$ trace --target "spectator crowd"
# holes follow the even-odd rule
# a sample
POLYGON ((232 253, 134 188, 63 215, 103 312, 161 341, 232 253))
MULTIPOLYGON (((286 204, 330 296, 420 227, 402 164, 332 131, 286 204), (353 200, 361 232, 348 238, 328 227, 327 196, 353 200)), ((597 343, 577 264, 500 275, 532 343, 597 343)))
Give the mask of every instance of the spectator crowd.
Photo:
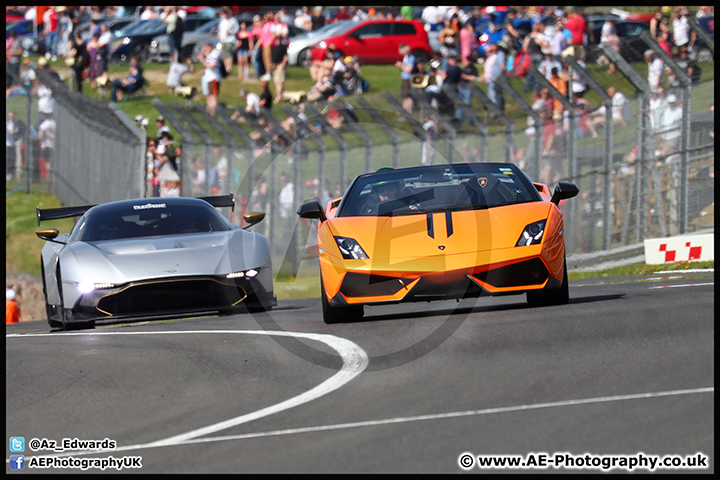
MULTIPOLYGON (((534 116, 528 117, 526 133, 530 140, 539 130, 543 132, 542 155, 563 150, 569 123, 566 105, 552 96, 549 87, 572 98, 579 117, 576 135, 596 137, 606 118, 602 109, 593 109, 584 97, 588 87, 577 72, 571 74, 563 57, 572 54, 583 68, 588 47, 595 40, 583 7, 560 8, 535 6, 470 8, 426 6, 421 8, 401 7, 390 9, 340 6, 330 16, 323 7, 277 8, 255 15, 250 23, 240 22, 231 7, 207 8, 204 14, 219 16, 217 42, 205 44, 194 58, 180 56, 186 7, 98 7, 63 6, 43 8, 41 16, 47 33, 44 69, 54 72, 47 62, 63 58, 75 89, 81 93, 86 82, 93 88, 108 88, 112 102, 139 91, 146 82, 138 58, 131 59, 126 79, 110 79, 107 73, 113 37, 106 22, 92 21, 87 39, 77 30, 82 18, 134 16, 141 19, 162 18, 171 40, 171 64, 166 83, 173 92, 190 99, 196 92, 183 81, 183 75, 193 75, 198 62, 206 113, 215 118, 224 80, 234 74, 243 86, 236 98, 244 103, 230 116, 234 120, 255 125, 256 156, 269 149, 268 138, 280 142, 326 128, 339 128, 355 115, 347 97, 340 108, 332 104, 321 119, 308 120, 301 99, 332 101, 368 90, 369 86, 362 77, 360 61, 353 57, 343 56, 331 45, 323 59, 315 60, 307 71, 314 84, 308 92, 286 91, 289 31, 288 24, 315 32, 331 21, 420 17, 430 35, 436 35, 440 47, 427 62, 415 57, 405 45, 400 47, 399 82, 403 107, 409 115, 416 110, 412 89, 421 90, 432 107, 458 124, 471 119, 447 97, 442 88, 450 85, 464 104, 471 105, 473 83, 481 84, 495 107, 493 116, 505 114, 506 99, 498 80, 502 77, 525 78, 524 89, 532 97, 531 106, 542 121, 538 125, 534 116), (260 112, 282 102, 298 103, 279 127, 264 121, 260 112), (526 73, 529 65, 536 66, 547 80, 546 85, 526 73), (530 20, 532 31, 523 37, 515 27, 520 20, 530 20), (490 43, 483 40, 486 31, 503 33, 490 43), (250 92, 249 84, 259 82, 261 93, 250 92)), ((688 25, 689 7, 658 7, 649 23, 651 36, 696 81, 701 74, 697 61, 697 37, 688 25)), ((171 195, 176 193, 182 149, 160 117, 156 137, 147 140, 148 189, 155 195, 171 195)), ((663 140, 669 135, 664 129, 677 128, 676 116, 667 116, 678 102, 677 89, 681 83, 650 49, 645 56, 654 97, 669 100, 658 105, 652 120, 663 140)), ((32 92, 42 99, 47 87, 23 69, 23 53, 17 38, 9 34, 6 41, 7 97, 32 92)), ((51 164, 54 133, 50 100, 45 100, 37 130, 43 163, 51 164)), ((221 155, 213 172, 206 172, 192 161, 196 189, 206 182, 220 190, 230 168, 220 165, 221 155)), ((624 126, 630 121, 628 99, 613 85, 606 91, 612 99, 612 120, 624 126)), ((9 113, 6 139, 8 179, 14 172, 18 136, 9 113)), ((601 40, 620 53, 622 44, 613 17, 607 17, 600 31, 601 40)), ((429 114, 422 123, 429 146, 437 134, 437 118, 429 114)), ((6 14, 34 18, 40 13, 39 7, 6 7, 6 14)), ((698 7, 696 17, 715 15, 712 7, 698 7)), ((432 162, 432 149, 423 150, 423 164, 432 162)), ((606 59, 610 75, 616 72, 614 65, 606 59)))

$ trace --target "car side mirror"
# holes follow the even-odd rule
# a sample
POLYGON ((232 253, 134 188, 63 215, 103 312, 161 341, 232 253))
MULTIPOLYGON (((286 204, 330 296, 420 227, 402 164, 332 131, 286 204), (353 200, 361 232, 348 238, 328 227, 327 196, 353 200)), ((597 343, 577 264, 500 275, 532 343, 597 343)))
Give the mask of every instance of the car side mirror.
POLYGON ((551 199, 551 202, 558 205, 560 201, 564 199, 568 199, 576 196, 579 192, 577 185, 567 182, 558 182, 557 186, 556 186, 551 199))
POLYGON ((325 213, 321 205, 318 201, 312 201, 304 204, 300 206, 296 212, 301 218, 312 219, 318 219, 322 222, 327 220, 325 213))
POLYGON ((67 243, 54 240, 59 234, 59 229, 52 227, 40 229, 35 232, 38 237, 43 240, 65 245, 67 243))
POLYGON ((242 229, 246 229, 262 221, 265 217, 265 212, 249 212, 242 216, 247 225, 242 229))

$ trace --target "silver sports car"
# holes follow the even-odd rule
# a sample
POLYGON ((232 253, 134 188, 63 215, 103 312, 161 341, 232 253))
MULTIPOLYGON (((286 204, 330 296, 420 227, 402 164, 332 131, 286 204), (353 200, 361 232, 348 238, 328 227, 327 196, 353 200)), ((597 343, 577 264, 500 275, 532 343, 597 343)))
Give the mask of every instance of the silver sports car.
MULTIPOLYGON (((199 198, 147 198, 114 202, 93 206, 67 207, 37 210, 38 222, 80 216, 69 234, 60 234, 57 228, 45 228, 36 231, 37 237, 47 241, 41 252, 41 265, 48 322, 52 328, 92 328, 96 320, 136 317, 158 316, 205 312, 267 311, 277 304, 273 289, 271 258, 268 240, 258 233, 249 231, 231 223, 214 207, 234 207, 233 195, 199 198)), ((244 216, 248 228, 264 219, 264 212, 251 212, 244 216)))

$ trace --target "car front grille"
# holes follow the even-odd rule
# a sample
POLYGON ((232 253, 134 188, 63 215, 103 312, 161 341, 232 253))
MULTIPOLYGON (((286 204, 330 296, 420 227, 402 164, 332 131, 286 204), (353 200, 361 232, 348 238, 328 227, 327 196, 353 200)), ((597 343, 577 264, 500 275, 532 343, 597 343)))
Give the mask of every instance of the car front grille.
POLYGON ((472 275, 475 279, 489 284, 497 288, 501 288, 516 287, 528 285, 539 285, 543 283, 547 280, 549 274, 543 262, 538 257, 534 259, 482 272, 472 275))
POLYGON ((174 279, 131 285, 116 292, 103 297, 98 302, 97 309, 109 315, 116 316, 146 314, 150 315, 171 312, 210 310, 229 308, 241 302, 247 295, 244 289, 231 282, 208 278, 202 279, 174 279))

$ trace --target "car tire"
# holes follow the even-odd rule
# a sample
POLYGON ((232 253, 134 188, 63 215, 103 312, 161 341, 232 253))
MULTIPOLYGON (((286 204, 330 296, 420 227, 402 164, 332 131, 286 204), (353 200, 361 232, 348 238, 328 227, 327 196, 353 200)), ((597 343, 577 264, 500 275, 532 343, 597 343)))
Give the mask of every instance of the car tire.
POLYGON ((334 307, 330 305, 325 292, 323 280, 321 276, 321 293, 320 291, 322 305, 323 319, 326 324, 334 324, 356 320, 362 318, 364 314, 364 307, 361 305, 353 305, 345 307, 334 307))
POLYGON ((564 271, 563 280, 560 288, 553 290, 546 290, 530 291, 526 293, 527 302, 532 306, 540 306, 561 305, 569 303, 569 286, 566 261, 564 259, 564 271))
POLYGON ((59 265, 57 266, 57 278, 60 300, 60 304, 57 309, 60 316, 60 321, 54 321, 56 326, 54 327, 49 318, 48 319, 51 327, 58 328, 65 331, 88 329, 94 329, 95 325, 95 321, 78 322, 70 323, 66 321, 67 314, 63 306, 63 301, 61 273, 59 265))
POLYGON ((311 66, 312 62, 311 48, 305 48, 298 53, 297 62, 298 66, 301 66, 307 68, 311 66))
POLYGON ((130 57, 135 56, 137 57, 139 62, 147 62, 149 55, 149 45, 145 44, 138 44, 132 48, 131 56, 127 59, 129 62, 130 57))
POLYGON ((53 320, 52 317, 52 306, 48 302, 46 282, 44 267, 43 263, 41 258, 41 276, 42 280, 43 294, 45 301, 45 307, 48 325, 53 329, 62 329, 63 325, 61 321, 53 320))
POLYGON ((705 47, 702 47, 698 53, 697 57, 697 61, 700 62, 706 62, 713 61, 714 57, 714 56, 712 52, 709 48, 705 47))
POLYGON ((411 52, 411 53, 415 58, 416 63, 418 63, 427 64, 430 58, 428 54, 424 51, 418 49, 411 52))

